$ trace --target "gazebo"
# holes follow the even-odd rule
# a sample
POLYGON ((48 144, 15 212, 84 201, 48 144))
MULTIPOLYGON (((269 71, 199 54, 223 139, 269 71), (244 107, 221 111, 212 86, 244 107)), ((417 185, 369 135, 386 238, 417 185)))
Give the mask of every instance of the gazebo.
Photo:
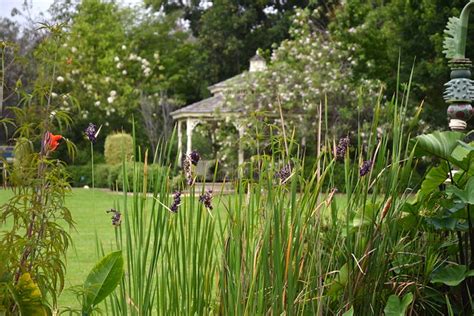
MULTIPOLYGON (((213 94, 208 98, 189 105, 170 113, 171 117, 177 122, 178 144, 178 148, 179 162, 182 158, 183 128, 183 123, 186 123, 186 155, 192 151, 192 141, 193 131, 198 124, 208 121, 223 120, 227 119, 232 123, 239 133, 239 140, 243 137, 246 128, 241 117, 241 112, 238 108, 230 108, 225 105, 225 99, 224 92, 234 87, 248 79, 249 74, 266 69, 266 61, 258 53, 250 59, 250 70, 208 87, 209 91, 213 94)), ((238 151, 238 162, 240 166, 244 161, 244 151, 241 142, 239 142, 238 151)))

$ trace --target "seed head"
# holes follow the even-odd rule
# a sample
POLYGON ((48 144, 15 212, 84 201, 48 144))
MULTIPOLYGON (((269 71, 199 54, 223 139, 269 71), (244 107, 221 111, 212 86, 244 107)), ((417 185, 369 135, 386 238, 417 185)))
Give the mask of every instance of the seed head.
POLYGON ((118 211, 114 209, 109 209, 111 210, 105 212, 110 213, 112 213, 112 218, 111 216, 112 221, 112 225, 115 226, 120 226, 122 218, 121 217, 121 213, 118 211))
POLYGON ((345 137, 340 139, 338 144, 336 148, 336 158, 344 158, 348 148, 349 148, 350 142, 350 141, 349 137, 345 137))
POLYGON ((191 162, 195 167, 198 163, 200 159, 200 156, 198 152, 196 151, 192 151, 189 155, 191 162))
POLYGON ((171 204, 170 210, 175 213, 177 213, 179 207, 181 203, 181 198, 182 192, 180 191, 176 191, 173 195, 174 200, 173 201, 172 206, 171 204))
POLYGON ((368 161, 364 161, 360 169, 360 176, 362 177, 369 173, 372 167, 372 160, 366 160, 368 161))
POLYGON ((275 177, 280 180, 280 184, 282 184, 286 182, 289 178, 291 175, 292 171, 290 163, 289 163, 285 165, 277 172, 276 171, 275 177))
POLYGON ((193 183, 192 164, 191 159, 189 155, 185 155, 187 156, 183 157, 182 164, 183 169, 187 184, 190 185, 194 184, 193 183))
POLYGON ((206 192, 199 197, 199 202, 203 203, 205 207, 209 210, 211 210, 213 209, 212 202, 212 190, 207 190, 206 192))

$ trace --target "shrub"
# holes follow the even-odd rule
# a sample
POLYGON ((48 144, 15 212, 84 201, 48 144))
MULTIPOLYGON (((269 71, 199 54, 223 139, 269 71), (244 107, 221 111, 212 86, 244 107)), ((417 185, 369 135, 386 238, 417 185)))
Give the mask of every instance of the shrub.
POLYGON ((106 137, 104 149, 104 154, 106 163, 110 165, 115 165, 121 163, 123 159, 130 160, 133 154, 133 139, 131 135, 126 133, 114 133, 116 134, 111 134, 106 137))
POLYGON ((113 189, 117 189, 118 178, 119 176, 122 172, 122 166, 121 164, 117 164, 115 165, 109 166, 107 179, 109 186, 109 188, 113 189))
POLYGON ((111 166, 110 166, 106 164, 99 164, 94 166, 95 186, 95 187, 100 188, 112 188, 112 186, 110 182, 109 181, 109 175, 111 166))
POLYGON ((69 175, 69 183, 70 183, 72 187, 82 187, 85 185, 91 185, 92 181, 91 180, 91 169, 90 165, 69 165, 71 166, 67 166, 67 171, 69 175))

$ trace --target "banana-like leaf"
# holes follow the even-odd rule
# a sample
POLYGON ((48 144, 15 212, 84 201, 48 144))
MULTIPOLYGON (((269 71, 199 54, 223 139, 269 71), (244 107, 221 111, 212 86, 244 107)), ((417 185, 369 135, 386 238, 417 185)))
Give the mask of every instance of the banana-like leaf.
POLYGON ((433 271, 431 278, 431 283, 442 283, 449 286, 456 286, 460 284, 465 278, 474 275, 474 270, 467 270, 467 267, 464 265, 451 265, 447 266, 441 267, 433 271))
POLYGON ((464 188, 465 189, 460 189, 452 185, 447 188, 446 191, 455 195, 463 202, 467 204, 474 204, 474 177, 471 177, 466 184, 464 188))
POLYGON ((452 154, 455 148, 459 145, 458 141, 463 139, 465 136, 463 133, 450 131, 439 132, 440 131, 429 134, 417 136, 414 140, 416 141, 416 148, 415 155, 419 156, 423 156, 430 155, 437 157, 450 162, 454 165, 459 167, 465 170, 468 168, 467 164, 454 158, 452 154))
POLYGON ((121 251, 117 251, 109 254, 100 260, 89 273, 84 284, 84 294, 82 310, 83 315, 89 315, 92 311, 93 308, 114 291, 116 287, 119 283, 124 273, 124 263, 123 256, 121 251))
POLYGON ((444 160, 439 166, 431 168, 426 175, 421 185, 421 187, 417 194, 417 199, 418 201, 423 197, 438 189, 439 186, 444 183, 448 176, 449 170, 447 163, 444 160))

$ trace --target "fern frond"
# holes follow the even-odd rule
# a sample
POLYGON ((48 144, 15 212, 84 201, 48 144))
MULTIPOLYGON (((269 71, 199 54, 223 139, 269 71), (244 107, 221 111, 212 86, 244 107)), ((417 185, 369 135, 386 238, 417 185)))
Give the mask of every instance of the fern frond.
POLYGON ((456 17, 451 17, 448 22, 446 27, 444 31, 445 36, 443 44, 443 48, 444 48, 443 52, 448 59, 457 58, 461 57, 465 54, 461 50, 460 46, 462 40, 461 37, 462 30, 461 22, 460 18, 456 17))

